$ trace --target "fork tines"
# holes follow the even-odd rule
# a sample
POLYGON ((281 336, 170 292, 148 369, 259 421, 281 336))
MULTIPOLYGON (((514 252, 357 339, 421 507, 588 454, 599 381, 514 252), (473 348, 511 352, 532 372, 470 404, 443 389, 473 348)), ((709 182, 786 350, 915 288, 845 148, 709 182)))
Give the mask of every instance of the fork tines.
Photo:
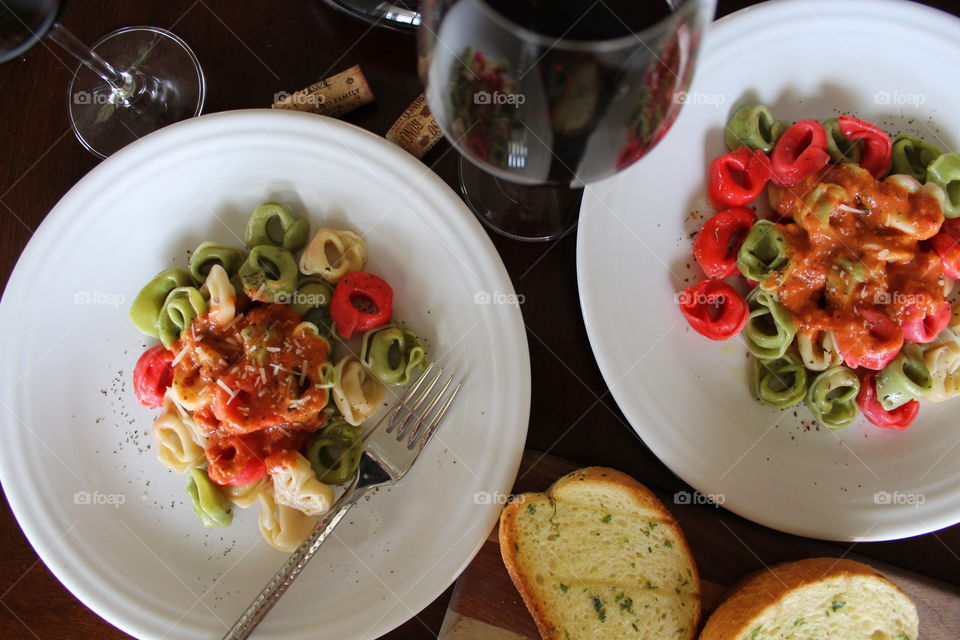
POLYGON ((461 387, 461 383, 454 384, 453 376, 444 377, 443 369, 432 362, 386 417, 388 421, 385 432, 389 434, 396 429, 398 442, 407 437, 407 448, 413 450, 417 445, 424 446, 442 420, 461 387))

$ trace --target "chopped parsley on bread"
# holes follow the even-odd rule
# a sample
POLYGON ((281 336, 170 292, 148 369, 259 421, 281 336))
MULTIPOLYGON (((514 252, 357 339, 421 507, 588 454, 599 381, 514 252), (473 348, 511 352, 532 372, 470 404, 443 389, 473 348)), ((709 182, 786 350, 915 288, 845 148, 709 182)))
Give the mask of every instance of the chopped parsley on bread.
POLYGON ((699 640, 916 640, 918 633, 918 615, 914 603, 898 587, 867 565, 846 559, 826 558, 813 558, 779 565, 752 575, 737 584, 708 620, 699 640))
POLYGON ((523 494, 507 505, 500 518, 499 537, 501 553, 509 574, 534 619, 543 638, 550 640, 626 639, 645 640, 689 640, 695 637, 700 615, 700 583, 697 568, 681 531, 670 513, 648 489, 629 476, 610 468, 592 467, 573 472, 556 481, 545 493, 523 494))

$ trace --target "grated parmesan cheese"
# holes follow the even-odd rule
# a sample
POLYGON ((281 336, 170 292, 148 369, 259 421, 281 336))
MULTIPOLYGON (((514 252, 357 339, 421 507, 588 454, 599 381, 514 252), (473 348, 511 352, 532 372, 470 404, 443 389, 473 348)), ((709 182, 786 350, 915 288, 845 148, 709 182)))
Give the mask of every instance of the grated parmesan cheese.
POLYGON ((862 214, 867 214, 868 211, 852 207, 845 204, 841 204, 837 206, 839 210, 851 213, 862 214))

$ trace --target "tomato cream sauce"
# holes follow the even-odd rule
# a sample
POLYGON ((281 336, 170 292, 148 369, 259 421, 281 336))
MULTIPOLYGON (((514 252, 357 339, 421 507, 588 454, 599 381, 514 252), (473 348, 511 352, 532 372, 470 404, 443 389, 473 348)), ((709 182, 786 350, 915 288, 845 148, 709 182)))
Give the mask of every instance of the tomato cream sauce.
POLYGON ((901 339, 898 328, 903 322, 935 311, 944 298, 945 280, 939 258, 922 243, 937 233, 945 220, 938 200, 924 191, 911 192, 899 184, 874 179, 868 172, 854 165, 844 164, 829 168, 824 174, 809 177, 783 192, 775 209, 783 218, 776 226, 785 238, 789 265, 781 272, 775 272, 764 284, 793 316, 799 333, 835 332, 841 352, 857 361, 865 354, 901 339))
POLYGON ((264 452, 296 447, 303 439, 293 436, 294 432, 311 433, 323 426, 329 393, 323 386, 321 367, 328 360, 330 344, 310 328, 309 323, 301 323, 301 317, 287 305, 268 304, 252 308, 222 328, 207 315, 197 317, 174 350, 180 359, 174 366, 174 378, 192 386, 202 386, 201 395, 210 399, 206 406, 194 412, 195 422, 211 437, 259 433, 258 438, 264 452))

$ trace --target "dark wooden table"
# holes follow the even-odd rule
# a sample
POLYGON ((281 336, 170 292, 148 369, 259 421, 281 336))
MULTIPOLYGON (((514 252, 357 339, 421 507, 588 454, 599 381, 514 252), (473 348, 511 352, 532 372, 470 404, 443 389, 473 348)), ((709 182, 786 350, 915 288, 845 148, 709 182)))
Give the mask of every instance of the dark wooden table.
MULTIPOLYGON (((189 42, 201 61, 208 81, 206 112, 268 106, 276 92, 295 90, 354 64, 362 64, 378 101, 348 115, 343 119, 382 134, 421 90, 415 72, 415 42, 412 36, 369 28, 331 10, 317 0, 237 3, 226 0, 105 0, 69 5, 61 21, 87 43, 117 27, 146 24, 169 28, 189 42)), ((611 398, 592 356, 581 318, 575 275, 575 236, 544 245, 523 244, 493 236, 518 292, 526 296, 523 312, 528 329, 533 379, 533 397, 528 446, 582 463, 614 466, 668 493, 686 488, 635 436, 611 398)), ((75 140, 68 126, 66 87, 75 63, 49 43, 34 46, 22 59, 0 66, 0 112, 3 118, 0 145, 0 282, 5 284, 18 257, 36 227, 63 194, 99 162, 75 140)), ((106 639, 127 637, 95 615, 66 591, 38 559, 4 501, 0 510, 0 638, 106 639)), ((859 552, 960 586, 960 525, 939 532, 902 541, 854 545, 859 552)), ((450 590, 387 638, 394 640, 433 637, 441 625, 450 590)), ((447 182, 454 184, 456 156, 443 141, 423 159, 447 182)), ((757 549, 758 561, 771 562, 792 557, 784 535, 784 547, 757 549)), ((721 15, 752 3, 746 0, 721 0, 721 15)), ((960 14, 955 1, 938 0, 928 3, 960 14)))

